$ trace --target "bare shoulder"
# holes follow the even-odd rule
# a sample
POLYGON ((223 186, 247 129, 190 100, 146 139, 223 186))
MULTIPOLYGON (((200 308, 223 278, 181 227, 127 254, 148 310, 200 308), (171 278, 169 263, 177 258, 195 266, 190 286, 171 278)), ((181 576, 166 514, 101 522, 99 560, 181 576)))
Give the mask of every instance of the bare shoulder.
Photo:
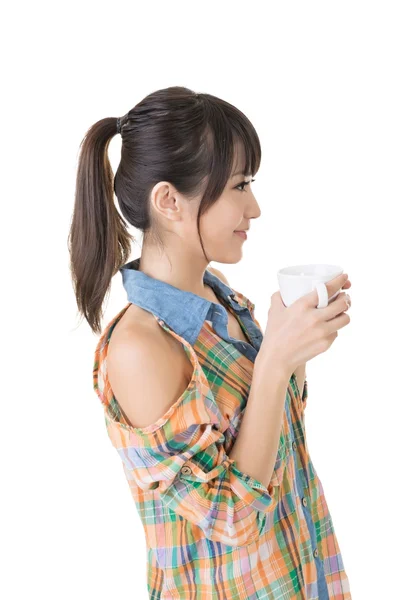
POLYGON ((132 313, 129 318, 119 330, 115 329, 110 339, 107 357, 107 375, 113 394, 126 418, 133 427, 145 427, 157 421, 183 393, 189 384, 193 373, 193 366, 181 343, 161 328, 150 312, 150 319, 138 319, 138 314, 132 313))
POLYGON ((213 267, 208 267, 208 270, 214 274, 225 283, 228 285, 229 285, 229 283, 226 277, 220 270, 213 267))

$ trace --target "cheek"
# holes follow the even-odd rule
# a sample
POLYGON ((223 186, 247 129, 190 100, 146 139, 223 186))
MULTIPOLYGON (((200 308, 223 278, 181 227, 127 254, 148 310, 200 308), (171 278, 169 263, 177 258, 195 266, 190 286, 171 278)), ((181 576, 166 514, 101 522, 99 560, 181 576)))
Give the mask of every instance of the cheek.
POLYGON ((210 239, 214 239, 222 236, 225 238, 232 236, 235 229, 241 223, 242 219, 240 212, 235 210, 231 203, 229 206, 215 206, 204 216, 201 231, 210 239))
POLYGON ((210 241, 214 243, 218 243, 219 242, 223 243, 227 237, 232 235, 233 231, 233 228, 227 220, 214 218, 205 226, 204 232, 204 236, 210 241))

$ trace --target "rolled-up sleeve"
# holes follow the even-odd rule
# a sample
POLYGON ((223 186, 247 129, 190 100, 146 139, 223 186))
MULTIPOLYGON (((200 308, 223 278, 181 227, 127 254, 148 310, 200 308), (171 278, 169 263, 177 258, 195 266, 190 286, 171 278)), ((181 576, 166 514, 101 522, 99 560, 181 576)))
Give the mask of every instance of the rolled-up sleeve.
POLYGON ((137 428, 118 422, 106 411, 106 422, 109 435, 123 462, 127 475, 144 491, 153 490, 165 506, 199 527, 208 539, 236 547, 252 543, 271 526, 272 513, 278 502, 281 482, 287 459, 285 437, 282 430, 272 479, 267 487, 249 474, 243 473, 226 453, 224 431, 230 425, 219 408, 202 369, 195 357, 192 348, 192 358, 195 366, 190 384, 168 411, 153 424, 143 428, 137 428))

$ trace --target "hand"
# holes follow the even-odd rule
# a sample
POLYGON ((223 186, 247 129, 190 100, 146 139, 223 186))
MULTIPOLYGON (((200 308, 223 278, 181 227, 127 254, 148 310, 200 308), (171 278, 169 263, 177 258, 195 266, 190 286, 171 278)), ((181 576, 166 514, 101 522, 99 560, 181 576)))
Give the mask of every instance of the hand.
MULTIPOLYGON (((344 284, 341 289, 345 290, 350 288, 352 284, 350 280, 348 278, 347 280, 344 284)), ((304 367, 305 370, 306 363, 300 363, 302 364, 298 365, 297 369, 301 372, 304 367)), ((349 304, 351 307, 351 298, 349 298, 349 304)))
MULTIPOLYGON (((306 366, 306 362, 299 364, 298 366, 294 372, 298 379, 306 376, 305 371, 306 366)), ((341 289, 345 290, 350 288, 352 284, 350 280, 348 278, 347 280, 344 284, 341 289)), ((349 299, 349 303, 351 307, 351 299, 349 299)))
MULTIPOLYGON (((346 299, 346 292, 341 292, 325 308, 317 308, 318 302, 318 294, 316 288, 313 291, 301 297, 287 308, 284 304, 279 290, 271 296, 271 306, 268 313, 268 322, 257 358, 261 362, 265 356, 275 361, 279 367, 285 370, 291 375, 297 367, 329 348, 338 335, 337 330, 345 326, 351 321, 347 313, 348 307, 346 299)), ((342 289, 348 289, 351 285, 347 275, 341 274, 326 283, 329 298, 342 289)))

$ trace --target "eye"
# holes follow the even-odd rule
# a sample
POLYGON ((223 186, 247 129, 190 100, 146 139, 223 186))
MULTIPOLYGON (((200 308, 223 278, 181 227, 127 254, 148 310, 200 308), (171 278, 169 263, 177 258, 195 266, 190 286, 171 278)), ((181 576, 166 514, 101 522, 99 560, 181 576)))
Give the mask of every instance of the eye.
POLYGON ((242 192, 247 191, 244 189, 238 189, 241 187, 244 187, 255 181, 255 179, 250 180, 252 181, 242 181, 239 185, 234 188, 237 189, 242 192))

